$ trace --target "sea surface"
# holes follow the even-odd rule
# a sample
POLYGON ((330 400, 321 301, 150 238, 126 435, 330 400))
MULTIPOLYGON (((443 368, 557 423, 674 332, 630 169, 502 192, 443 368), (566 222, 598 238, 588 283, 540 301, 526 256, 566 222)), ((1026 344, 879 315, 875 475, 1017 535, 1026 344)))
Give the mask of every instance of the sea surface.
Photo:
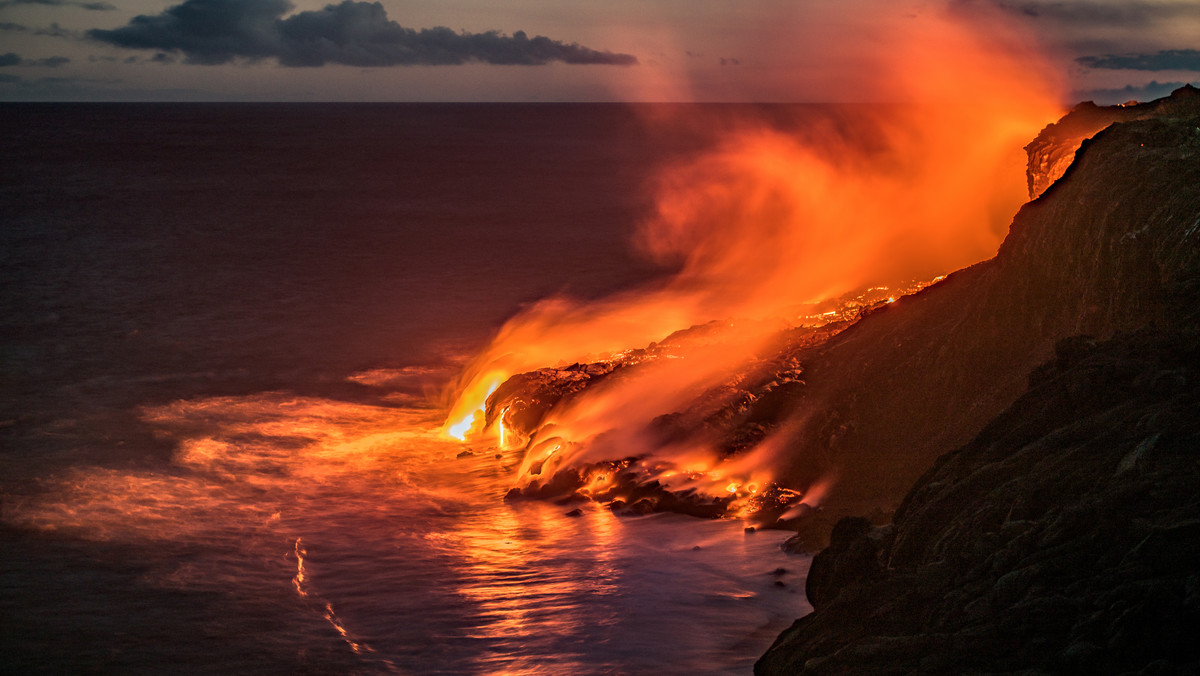
MULTIPOLYGON (((651 209, 655 171, 710 142, 687 125, 662 125, 663 110, 654 106, 523 104, 3 104, 0 118, 0 673, 744 674, 780 631, 808 609, 802 590, 808 559, 780 553, 781 532, 746 532, 742 523, 664 515, 617 517, 602 507, 504 501, 520 452, 468 446, 438 435, 448 382, 510 315, 550 293, 596 298, 668 274, 634 254, 629 237, 651 209)), ((713 109, 674 107, 671 116, 714 115, 713 109)))

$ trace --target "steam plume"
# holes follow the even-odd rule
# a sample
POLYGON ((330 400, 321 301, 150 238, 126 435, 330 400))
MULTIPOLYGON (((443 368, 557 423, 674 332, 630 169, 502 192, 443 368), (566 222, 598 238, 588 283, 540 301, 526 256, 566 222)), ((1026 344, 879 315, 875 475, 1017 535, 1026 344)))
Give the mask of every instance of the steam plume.
MULTIPOLYGON (((1000 17, 989 17, 986 33, 941 15, 872 27, 859 55, 864 91, 891 103, 826 109, 788 131, 749 120, 715 141, 708 152, 666 169, 658 179, 657 214, 641 227, 636 241, 649 256, 679 265, 679 273, 664 284, 585 304, 550 298, 512 319, 466 373, 449 420, 468 421, 491 387, 508 375, 550 365, 599 359, 661 339, 675 330, 713 320, 750 319, 720 347, 700 346, 684 360, 655 363, 613 383, 597 387, 553 413, 546 429, 532 441, 553 437, 576 442, 553 452, 555 466, 634 455, 716 460, 706 449, 663 447, 643 429, 652 418, 679 410, 701 392, 735 376, 749 354, 763 346, 779 325, 768 320, 796 323, 803 304, 837 296, 856 289, 946 273, 992 256, 1025 192, 1022 145, 1059 112, 1057 84, 1046 79, 1038 55, 1017 35, 1001 29, 1000 17)), ((754 454, 756 461, 769 467, 772 454, 786 452, 787 442, 773 437, 770 450, 754 454)))

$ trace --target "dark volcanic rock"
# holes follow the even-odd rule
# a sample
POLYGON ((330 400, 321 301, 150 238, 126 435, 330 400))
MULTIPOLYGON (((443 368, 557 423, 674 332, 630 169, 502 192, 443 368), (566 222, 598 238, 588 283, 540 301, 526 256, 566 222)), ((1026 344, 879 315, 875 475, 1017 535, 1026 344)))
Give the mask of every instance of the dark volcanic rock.
MULTIPOLYGON (((934 461, 903 498, 889 532, 861 520, 839 522, 832 546, 814 559, 809 590, 816 610, 785 631, 755 667, 758 674, 952 674, 967 673, 1166 674, 1200 673, 1200 481, 1200 117, 1165 117, 1116 124, 1087 142, 1062 180, 1019 213, 998 258, 955 275, 916 298, 911 310, 870 318, 834 339, 807 373, 812 391, 823 386, 818 368, 852 364, 872 347, 886 354, 859 370, 856 383, 893 383, 906 397, 926 399, 913 409, 930 417, 912 420, 918 432, 892 427, 895 456, 909 463, 978 425, 972 439, 934 461), (985 425, 977 421, 1017 386, 1011 369, 1043 353, 1046 361, 1029 372, 1023 394, 985 425), (922 445, 920 434, 937 439, 922 445)), ((880 459, 889 472, 903 469, 881 452, 887 425, 903 421, 883 410, 884 426, 864 422, 865 405, 890 406, 887 393, 838 398, 844 435, 856 444, 876 445, 860 458, 880 459)), ((870 485, 892 491, 890 483, 842 456, 854 479, 877 477, 870 485)))
POLYGON ((813 609, 818 609, 834 599, 845 586, 872 580, 881 576, 883 570, 879 558, 880 550, 891 529, 875 528, 868 519, 861 517, 846 517, 838 522, 831 533, 829 546, 814 557, 806 580, 806 594, 813 609))
POLYGON ((593 364, 575 364, 562 368, 545 368, 512 376, 499 386, 488 399, 485 411, 486 423, 489 427, 498 416, 503 415, 505 424, 522 434, 527 434, 536 428, 550 411, 564 399, 604 379, 626 364, 618 362, 602 362, 593 364))
POLYGON ((1028 371, 1052 356, 1056 342, 1082 333, 1101 339, 1185 313, 1195 313, 1200 278, 1200 119, 1162 118, 1115 124, 1087 143, 1066 175, 1042 197, 1021 208, 996 258, 955 273, 935 285, 873 313, 818 347, 798 355, 807 382, 800 402, 808 421, 795 443, 796 450, 778 480, 785 486, 804 486, 827 474, 838 481, 822 505, 827 509, 892 510, 911 484, 940 455, 967 442, 1025 390, 1028 371))
POLYGON ((1181 117, 1200 115, 1200 90, 1186 84, 1169 97, 1146 103, 1100 107, 1089 101, 1079 104, 1060 120, 1044 128, 1034 140, 1025 147, 1028 159, 1027 178, 1030 200, 1038 197, 1065 173, 1082 141, 1115 122, 1166 116, 1181 117))
POLYGON ((488 427, 501 415, 509 429, 526 436, 537 430, 555 408, 570 401, 574 396, 608 380, 635 376, 641 367, 664 358, 684 358, 695 345, 723 345, 725 331, 744 330, 749 324, 766 334, 774 333, 775 339, 763 355, 747 355, 748 364, 743 371, 702 393, 681 411, 662 416, 655 422, 653 431, 665 442, 693 435, 706 435, 725 439, 725 451, 733 452, 749 446, 761 439, 767 427, 780 421, 779 409, 790 406, 797 387, 802 384, 799 364, 790 354, 824 341, 849 326, 851 322, 843 320, 816 327, 787 328, 774 322, 715 321, 681 330, 646 348, 630 350, 605 361, 536 370, 511 376, 488 397, 485 414, 488 427), (757 403, 752 417, 747 417, 751 403, 757 403))
POLYGON ((1194 324, 1181 330, 1143 330, 1079 349, 1076 344, 1034 374, 1032 389, 965 447, 940 459, 912 489, 896 516, 894 531, 881 538, 865 521, 838 523, 833 545, 814 560, 808 589, 816 611, 787 629, 755 668, 758 674, 995 673, 1198 673, 1200 667, 1200 528, 1200 350, 1194 324))

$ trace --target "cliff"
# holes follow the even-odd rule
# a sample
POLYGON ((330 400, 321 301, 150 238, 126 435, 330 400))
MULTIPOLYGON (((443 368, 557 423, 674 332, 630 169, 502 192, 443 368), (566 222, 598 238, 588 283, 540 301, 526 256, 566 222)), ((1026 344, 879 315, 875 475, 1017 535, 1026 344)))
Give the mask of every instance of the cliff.
POLYGON ((815 610, 783 633, 755 668, 757 674, 948 674, 971 673, 1184 674, 1200 671, 1200 494, 1200 347, 1192 335, 1146 329, 1099 343, 1083 340, 1062 345, 1059 356, 1035 373, 1032 389, 965 447, 942 458, 911 490, 890 526, 872 528, 865 520, 846 518, 835 528, 833 545, 813 559, 807 591, 815 610))
MULTIPOLYGON (((1194 154, 1200 137, 1193 111, 1200 115, 1200 91, 1185 86, 1166 99, 1133 107, 1080 107, 1042 132, 1030 148, 1031 167, 1037 153, 1071 147, 1073 162, 1058 182, 1019 211, 996 257, 951 275, 936 284, 889 304, 874 298, 854 300, 855 315, 817 330, 797 329, 780 333, 775 350, 762 356, 743 374, 675 414, 658 419, 654 432, 673 443, 690 434, 718 440, 722 451, 734 456, 794 419, 786 460, 778 467, 777 484, 801 493, 813 486, 830 486, 820 508, 787 525, 806 531, 795 546, 811 551, 824 545, 831 525, 842 516, 869 513, 876 522, 886 521, 913 483, 941 455, 968 442, 1025 391, 1029 370, 1053 356, 1055 344, 1070 336, 1089 335, 1099 339, 1161 322, 1179 310, 1170 301, 1198 274, 1196 219, 1200 213, 1200 171, 1194 154), (1083 143, 1076 155, 1071 138, 1114 115, 1144 118, 1115 125, 1083 143)), ((545 370, 517 376, 501 387, 488 402, 489 422, 505 409, 517 432, 529 434, 558 403, 663 356, 698 332, 710 340, 712 327, 695 327, 614 363, 545 370)), ((699 514, 720 514, 723 505, 669 496, 652 484, 634 491, 641 510, 670 509, 699 514)), ((540 498, 569 496, 588 482, 588 467, 534 482, 523 494, 540 498)), ((621 476, 610 494, 586 496, 606 501, 639 485, 637 476, 609 463, 593 470, 621 476)), ((782 511, 765 500, 761 519, 768 523, 782 511)))
POLYGON ((894 505, 937 456, 966 443, 1025 390, 1028 371, 1051 356, 1056 342, 1082 333, 1100 338, 1165 320, 1168 299, 1197 275, 1199 251, 1195 221, 1200 214, 1200 165, 1195 158, 1200 137, 1195 118, 1163 117, 1115 125, 1084 144, 1066 175, 1038 199, 1026 204, 1018 213, 996 257, 949 276, 940 283, 883 308, 799 358, 805 368, 806 388, 795 404, 811 421, 795 444, 797 451, 780 477, 786 485, 804 485, 825 474, 838 477, 835 489, 826 502, 830 509, 857 504, 860 511, 894 505))
MULTIPOLYGON (((1084 144, 1061 179, 1018 214, 998 256, 861 322, 828 342, 813 363, 806 397, 846 421, 843 443, 827 444, 826 462, 841 466, 847 496, 859 480, 889 496, 903 477, 917 478, 888 526, 876 526, 864 519, 843 519, 834 530, 831 546, 814 559, 807 592, 816 610, 785 631, 755 668, 759 674, 1020 672, 1025 673, 1195 673, 1200 667, 1200 650, 1194 640, 1200 628, 1200 388, 1200 117, 1175 112, 1168 99, 1156 117, 1113 124, 1084 144), (838 386, 832 373, 857 368, 849 386, 838 386), (926 462, 930 452, 957 440, 958 449, 926 462)), ((1190 87, 1171 98, 1196 96, 1190 87)))
POLYGON ((1167 116, 1184 117, 1200 114, 1200 89, 1186 84, 1169 97, 1145 103, 1132 103, 1116 106, 1098 106, 1091 102, 1080 103, 1058 122, 1048 125, 1025 148, 1028 160, 1026 172, 1030 199, 1035 199, 1064 174, 1081 142, 1115 122, 1167 116))

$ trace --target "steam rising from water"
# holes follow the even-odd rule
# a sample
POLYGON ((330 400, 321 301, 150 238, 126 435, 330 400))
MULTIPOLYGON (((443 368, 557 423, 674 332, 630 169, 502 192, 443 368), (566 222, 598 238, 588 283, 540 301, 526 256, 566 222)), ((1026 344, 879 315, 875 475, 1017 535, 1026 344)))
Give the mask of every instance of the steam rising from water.
MULTIPOLYGON (((1036 52, 995 18, 982 30, 940 15, 874 25, 858 53, 864 97, 882 97, 891 104, 814 109, 783 126, 748 120, 720 128, 708 150, 664 170, 657 183, 657 212, 641 228, 636 242, 650 258, 679 267, 670 281, 586 304, 550 297, 512 319, 460 379, 446 428, 480 434, 483 401, 506 376, 541 367, 615 358, 624 350, 643 347, 679 329, 714 320, 746 319, 718 345, 700 346, 678 362, 660 361, 610 386, 595 387, 552 413, 548 424, 532 441, 526 470, 545 459, 547 438, 567 441, 551 448, 555 466, 635 455, 650 456, 682 467, 701 457, 708 472, 718 460, 710 448, 659 447, 643 430, 653 418, 679 410, 703 391, 737 376, 748 355, 764 347, 781 325, 799 323, 804 305, 867 287, 931 278, 992 256, 1025 194, 1022 145, 1059 112, 1057 92, 1036 52)), ((756 456, 760 475, 775 453, 786 452, 787 439, 775 439, 756 456)))

